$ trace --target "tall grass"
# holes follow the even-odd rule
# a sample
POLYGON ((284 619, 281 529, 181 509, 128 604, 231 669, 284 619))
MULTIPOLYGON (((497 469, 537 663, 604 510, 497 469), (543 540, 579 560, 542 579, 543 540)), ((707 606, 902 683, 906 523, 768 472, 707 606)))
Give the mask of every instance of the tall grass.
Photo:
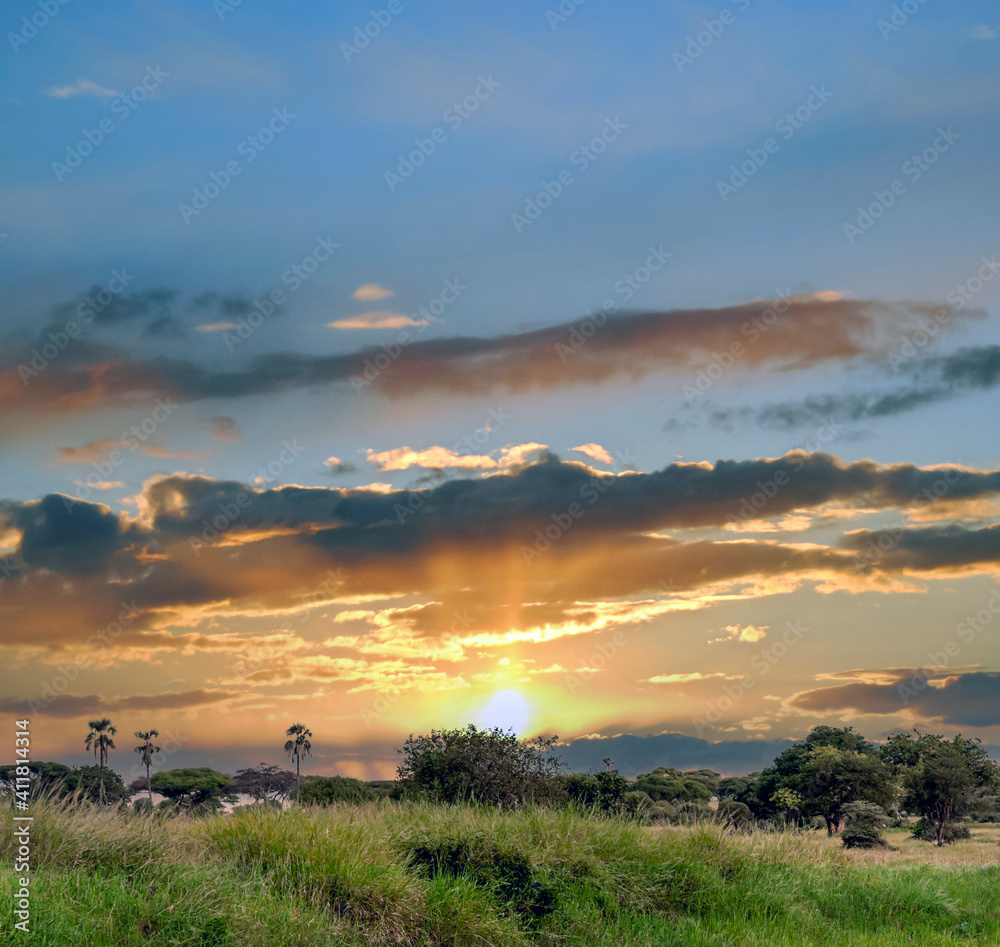
MULTIPOLYGON (((575 811, 534 808, 513 811, 382 802, 325 809, 257 810, 200 818, 122 813, 44 803, 33 805, 33 944, 46 947, 86 944, 95 947, 200 945, 210 947, 313 947, 337 945, 612 945, 863 945, 1000 943, 1000 868, 904 870, 862 861, 800 833, 730 833, 715 824, 662 830, 575 811)), ((0 849, 5 864, 13 863, 12 822, 7 814, 0 821, 0 849)), ((10 870, 0 878, 0 896, 9 905, 14 888, 10 870)), ((11 940, 11 915, 0 913, 0 944, 11 940)))

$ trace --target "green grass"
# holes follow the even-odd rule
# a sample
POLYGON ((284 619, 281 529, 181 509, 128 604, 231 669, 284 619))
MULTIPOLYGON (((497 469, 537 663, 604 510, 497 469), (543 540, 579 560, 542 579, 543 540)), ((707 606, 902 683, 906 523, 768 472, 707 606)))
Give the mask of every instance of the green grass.
MULTIPOLYGON (((754 945, 924 945, 1000 943, 1000 847, 988 839, 993 865, 920 865, 859 860, 815 833, 727 834, 716 826, 657 830, 565 810, 499 811, 383 803, 328 809, 248 812, 199 819, 126 815, 34 805, 31 945, 107 947, 275 947, 318 947, 322 945, 569 945, 750 947, 754 945)), ((0 943, 12 942, 13 872, 0 875, 0 943)), ((0 821, 3 862, 12 865, 12 824, 7 814, 0 821)))

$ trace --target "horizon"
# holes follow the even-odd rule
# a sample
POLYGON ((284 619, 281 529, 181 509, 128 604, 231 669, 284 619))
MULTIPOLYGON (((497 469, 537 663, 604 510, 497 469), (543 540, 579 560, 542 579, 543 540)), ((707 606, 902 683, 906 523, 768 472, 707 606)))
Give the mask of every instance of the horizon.
POLYGON ((993 422, 1000 385, 994 125, 1000 117, 996 10, 980 0, 914 9, 854 2, 698 5, 554 3, 547 8, 470 10, 457 3, 302 4, 293 12, 184 0, 108 13, 69 3, 52 14, 26 2, 7 12, 5 212, 0 220, 0 451, 0 711, 29 720, 37 759, 83 761, 87 720, 109 716, 122 734, 155 727, 174 742, 166 768, 207 765, 228 772, 277 757, 287 723, 301 720, 315 735, 307 773, 387 780, 406 734, 473 725, 560 736, 577 760, 622 755, 624 776, 687 760, 732 760, 747 773, 819 724, 850 725, 876 742, 901 729, 979 738, 1000 759, 1000 452, 993 422))

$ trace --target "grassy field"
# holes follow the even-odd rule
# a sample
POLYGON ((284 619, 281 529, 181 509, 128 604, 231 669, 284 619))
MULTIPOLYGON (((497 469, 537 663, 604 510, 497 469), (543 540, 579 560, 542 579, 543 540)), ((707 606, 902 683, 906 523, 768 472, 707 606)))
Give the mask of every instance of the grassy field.
POLYGON ((381 804, 314 810, 251 812, 202 819, 145 817, 34 806, 31 934, 12 936, 13 848, 10 814, 0 820, 4 863, 0 941, 51 947, 162 947, 319 947, 323 945, 674 945, 851 945, 1000 944, 1000 829, 977 826, 974 839, 940 850, 893 832, 891 842, 899 852, 847 852, 820 832, 729 835, 716 826, 653 829, 561 810, 492 811, 381 804))

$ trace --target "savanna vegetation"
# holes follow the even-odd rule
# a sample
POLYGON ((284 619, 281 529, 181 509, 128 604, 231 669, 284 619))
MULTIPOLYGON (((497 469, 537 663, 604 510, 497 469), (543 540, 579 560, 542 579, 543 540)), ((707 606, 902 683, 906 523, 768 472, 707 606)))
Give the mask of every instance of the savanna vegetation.
MULTIPOLYGON (((98 749, 97 765, 72 769, 53 763, 32 764, 32 943, 54 947, 80 943, 96 947, 190 945, 531 945, 863 945, 1000 943, 1000 805, 997 767, 975 740, 901 733, 877 745, 849 728, 818 727, 760 773, 724 778, 712 771, 660 767, 627 781, 608 759, 591 773, 566 773, 553 755, 553 741, 470 727, 411 737, 401 749, 397 780, 369 782, 300 772, 311 733, 299 724, 287 733, 296 773, 267 762, 227 775, 202 767, 153 772, 127 787, 98 749)), ((15 852, 11 806, 3 806, 0 844, 9 863, 15 852)), ((0 789, 16 799, 14 772, 0 767, 0 789)), ((15 880, 9 871, 0 881, 0 895, 10 904, 15 880)), ((12 936, 10 913, 0 914, 0 941, 12 936)), ((141 730, 139 747, 155 746, 155 732, 141 730)), ((143 767, 156 763, 137 747, 143 767)), ((107 726, 90 731, 113 738, 107 726)))

